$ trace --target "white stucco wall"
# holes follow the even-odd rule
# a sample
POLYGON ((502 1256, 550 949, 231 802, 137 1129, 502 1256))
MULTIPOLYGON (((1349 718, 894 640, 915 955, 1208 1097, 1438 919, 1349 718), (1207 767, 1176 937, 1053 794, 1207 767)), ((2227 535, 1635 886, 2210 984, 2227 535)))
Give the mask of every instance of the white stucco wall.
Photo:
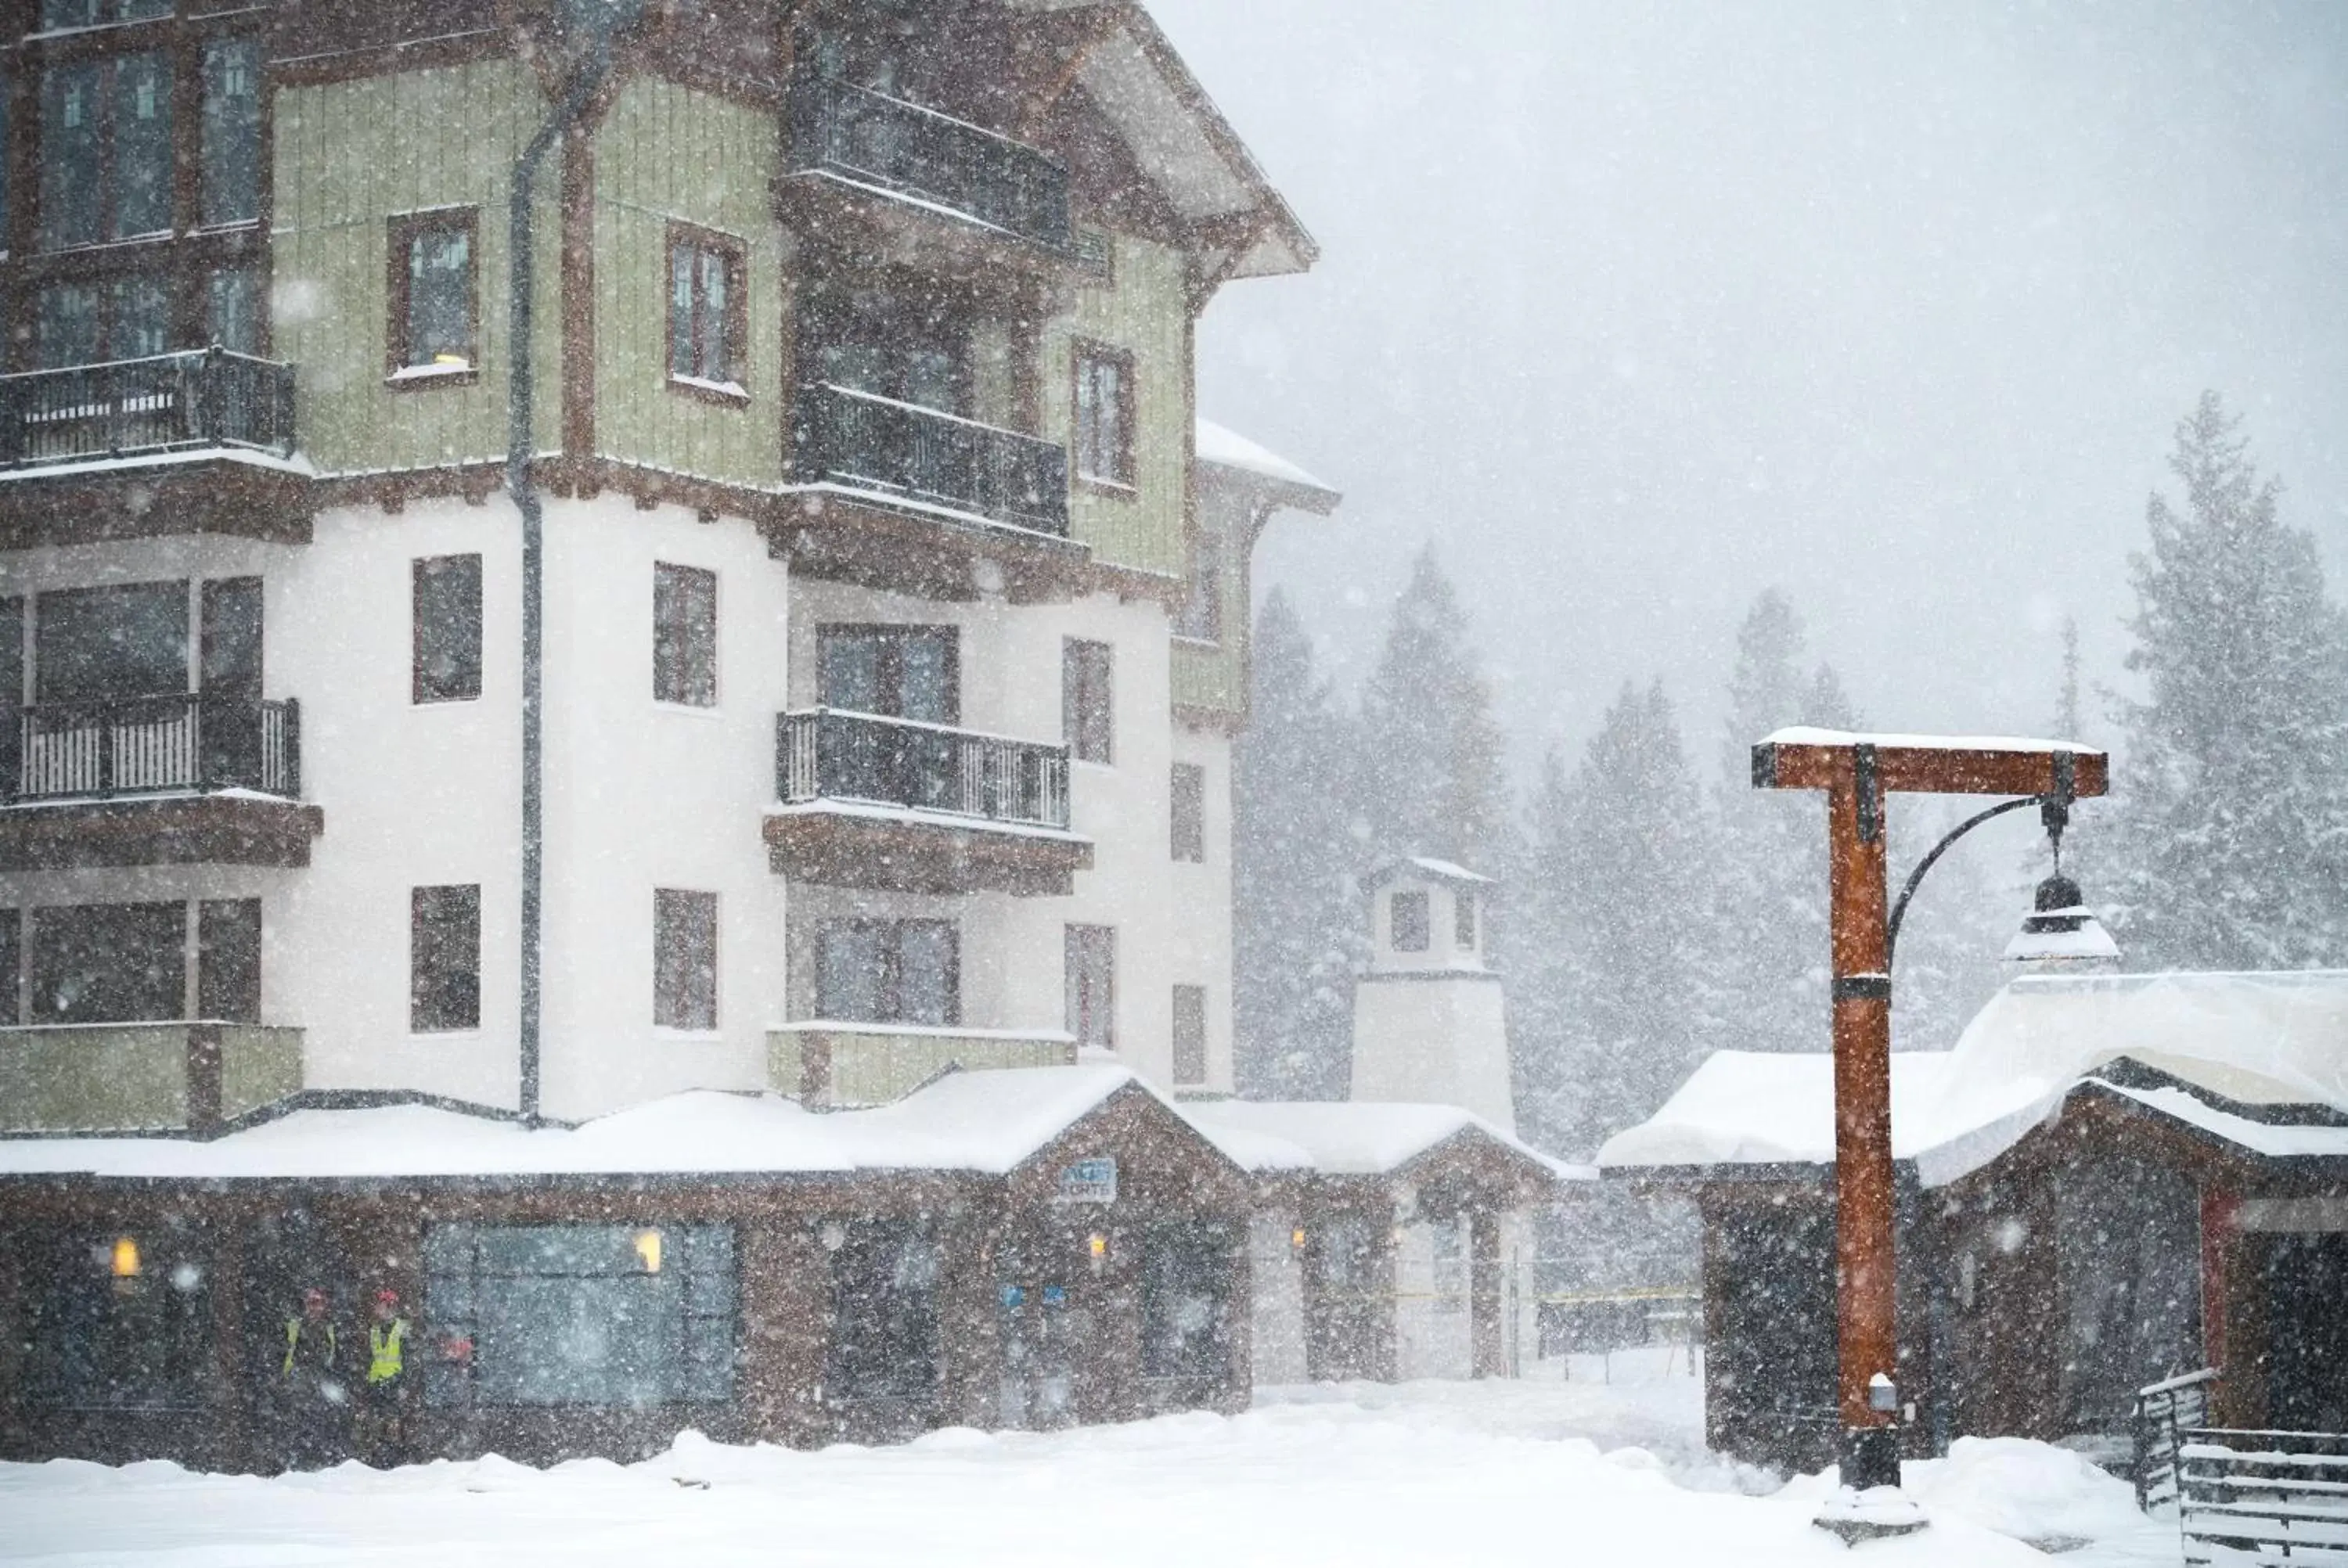
POLYGON ((1354 986, 1352 1096, 1354 1101, 1447 1104, 1463 1107, 1511 1132, 1514 1122, 1502 987, 1493 975, 1430 972, 1363 976, 1354 986))

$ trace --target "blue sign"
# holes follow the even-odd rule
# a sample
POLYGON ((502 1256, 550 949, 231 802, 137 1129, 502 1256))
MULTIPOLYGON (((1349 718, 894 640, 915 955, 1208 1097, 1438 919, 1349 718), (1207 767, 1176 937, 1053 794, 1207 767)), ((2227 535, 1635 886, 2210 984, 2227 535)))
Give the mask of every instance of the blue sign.
POLYGON ((1016 1285, 1003 1285, 1000 1289, 1000 1298, 1002 1307, 1008 1308, 1015 1308, 1024 1303, 1025 1294, 1023 1286, 1016 1285))
POLYGON ((1048 1285, 1043 1287, 1042 1296, 1042 1303, 1046 1308, 1065 1306, 1066 1298, 1066 1291, 1065 1286, 1048 1285))
POLYGON ((1065 1167, 1060 1175, 1057 1200, 1062 1202, 1106 1204, 1114 1202, 1117 1195, 1117 1168, 1115 1157, 1097 1157, 1078 1161, 1065 1167))

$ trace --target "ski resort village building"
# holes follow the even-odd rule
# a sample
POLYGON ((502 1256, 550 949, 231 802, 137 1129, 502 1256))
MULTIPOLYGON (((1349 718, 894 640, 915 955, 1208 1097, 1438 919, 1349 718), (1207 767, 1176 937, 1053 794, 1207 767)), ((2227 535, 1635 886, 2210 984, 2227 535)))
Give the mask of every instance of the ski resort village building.
MULTIPOLYGON (((2037 1437, 2127 1460, 2141 1389, 2198 1387, 2215 1427, 2338 1433, 2348 1421, 2348 973, 2309 973, 2039 974, 2017 977, 1976 1016, 1952 1050, 1894 1053, 1890 1061, 1898 1215, 1899 1389, 1910 1454, 1940 1452, 1955 1435, 2037 1437)), ((1606 1173, 1694 1192, 1703 1212, 1707 1441, 1721 1451, 1789 1469, 1831 1463, 1836 1435, 1832 1060, 1825 1054, 1715 1053, 1649 1122, 1617 1134, 1599 1154, 1606 1173)))
MULTIPOLYGON (((671 0, 583 49, 570 5, 17 0, 7 17, 0 514, 0 1451, 263 1466, 363 1454, 642 1452, 682 1429, 801 1442, 955 1424, 1044 1425, 1245 1400, 1258 1204, 1314 1178, 1309 1147, 1179 1113, 1231 1090, 1230 743, 1246 718, 1249 550, 1276 509, 1329 510, 1333 491, 1194 411, 1198 317, 1223 285, 1307 268, 1314 246, 1138 5, 1035 0, 760 5, 671 0)), ((1512 1194, 1544 1166, 1462 1112, 1383 1144, 1384 1173, 1452 1139, 1491 1143, 1442 1190, 1512 1194)), ((1314 1220, 1282 1210, 1275 1235, 1304 1252, 1314 1220)))

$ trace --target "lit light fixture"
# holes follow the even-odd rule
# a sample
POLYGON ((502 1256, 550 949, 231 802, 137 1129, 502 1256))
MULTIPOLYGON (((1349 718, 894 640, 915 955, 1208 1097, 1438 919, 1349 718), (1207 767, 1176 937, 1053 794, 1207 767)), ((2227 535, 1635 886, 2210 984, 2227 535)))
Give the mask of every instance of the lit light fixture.
POLYGON ((656 1228, 647 1228, 637 1231, 633 1239, 633 1249, 640 1260, 644 1273, 655 1275, 661 1272, 664 1239, 662 1232, 656 1228))
POLYGON ((1097 1261, 1105 1258, 1107 1249, 1107 1237, 1103 1234, 1096 1232, 1090 1235, 1087 1239, 1087 1249, 1091 1257, 1097 1261))
POLYGON ((1300 1250, 1305 1247, 1307 1239, 1305 1230, 1300 1226, 1292 1231, 1291 1241, 1292 1247, 1300 1250))
POLYGON ((139 1248, 135 1237, 125 1235, 116 1238, 112 1245, 110 1256, 110 1272, 116 1278, 131 1278, 140 1275, 142 1265, 139 1248))

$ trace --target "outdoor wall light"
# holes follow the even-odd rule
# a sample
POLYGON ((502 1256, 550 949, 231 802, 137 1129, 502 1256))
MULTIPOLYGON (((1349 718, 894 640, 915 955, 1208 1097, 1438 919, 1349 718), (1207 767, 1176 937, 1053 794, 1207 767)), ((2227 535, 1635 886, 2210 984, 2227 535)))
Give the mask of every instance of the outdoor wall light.
POLYGON ((1107 1249, 1107 1237, 1103 1234, 1096 1232, 1087 1236, 1087 1249, 1090 1256, 1097 1261, 1105 1258, 1107 1249))
POLYGON ((1307 1239, 1305 1230, 1301 1227, 1292 1230, 1291 1242, 1292 1248, 1301 1250, 1305 1247, 1307 1239))
POLYGON ((664 1239, 662 1232, 656 1228, 646 1228, 637 1231, 633 1239, 633 1249, 642 1263, 644 1272, 649 1275, 658 1275, 662 1268, 664 1239))
POLYGON ((141 1272, 142 1263, 139 1245, 134 1237, 124 1235, 116 1238, 112 1245, 110 1255, 110 1272, 114 1277, 123 1279, 137 1277, 141 1272))
POLYGON ((838 1252, 844 1245, 847 1238, 844 1226, 837 1222, 827 1222, 819 1228, 818 1238, 820 1245, 826 1252, 838 1252))

